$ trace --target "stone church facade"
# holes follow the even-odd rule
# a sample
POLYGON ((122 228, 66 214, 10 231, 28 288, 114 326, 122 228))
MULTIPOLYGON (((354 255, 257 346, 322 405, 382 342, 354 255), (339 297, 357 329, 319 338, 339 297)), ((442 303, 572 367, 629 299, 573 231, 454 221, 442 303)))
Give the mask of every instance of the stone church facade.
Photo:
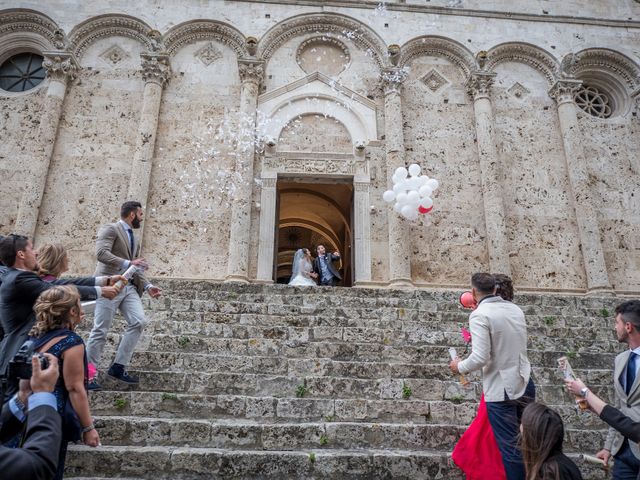
POLYGON ((142 1, 54 2, 0 1, 0 233, 18 232, 34 236, 37 244, 60 242, 69 248, 73 273, 92 272, 97 226, 115 219, 121 202, 138 198, 146 207, 142 246, 156 276, 270 283, 285 275, 294 248, 322 243, 342 251, 349 284, 371 286, 457 287, 466 284, 471 273, 480 269, 511 274, 519 288, 542 291, 639 293, 640 285, 640 2, 619 0, 614 12, 608 0, 569 2, 411 0, 382 2, 349 1, 142 1), (413 223, 402 218, 381 200, 396 167, 415 163, 441 183, 433 212, 413 223))

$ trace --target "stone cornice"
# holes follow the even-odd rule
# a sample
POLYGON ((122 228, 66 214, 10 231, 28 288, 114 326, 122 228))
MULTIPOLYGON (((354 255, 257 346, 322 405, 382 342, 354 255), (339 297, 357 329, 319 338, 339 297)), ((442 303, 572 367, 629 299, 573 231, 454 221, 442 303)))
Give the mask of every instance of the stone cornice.
POLYGON ((575 94, 582 84, 582 80, 570 79, 559 79, 555 83, 549 91, 549 96, 555 100, 558 105, 561 105, 565 103, 573 103, 575 94))
POLYGON ((69 52, 57 51, 49 51, 47 52, 43 52, 44 57, 43 66, 47 73, 47 77, 60 82, 66 83, 67 80, 74 80, 79 69, 78 63, 73 55, 69 52))
POLYGON ((171 72, 168 56, 165 54, 145 53, 141 54, 142 64, 142 76, 144 81, 159 84, 162 88, 168 82, 171 72))
POLYGON ((387 48, 381 38, 367 26, 354 19, 335 13, 317 13, 303 14, 289 18, 269 30, 260 40, 258 51, 258 56, 268 62, 271 57, 280 46, 295 37, 308 34, 332 33, 347 38, 357 46, 365 51, 370 52, 380 68, 386 66, 387 48))
POLYGON ((62 49, 65 48, 65 38, 64 33, 53 20, 41 13, 35 11, 22 9, 10 9, 0 11, 0 37, 7 34, 14 32, 22 33, 27 32, 32 32, 40 35, 46 39, 50 44, 50 48, 62 49))
POLYGON ((88 46, 103 37, 122 36, 135 39, 144 45, 147 49, 152 51, 157 48, 157 42, 150 33, 154 32, 150 27, 140 20, 127 15, 115 14, 108 14, 90 18, 76 27, 69 33, 69 40, 73 44, 74 48, 73 52, 77 58, 81 58, 88 46))
POLYGON ((446 58, 456 65, 461 68, 465 76, 468 76, 473 69, 476 68, 476 62, 474 56, 467 48, 455 41, 442 36, 423 36, 411 40, 402 46, 400 56, 399 65, 403 66, 409 64, 416 56, 425 55, 441 56, 446 58))
POLYGON ((555 58, 550 54, 544 50, 536 46, 530 44, 519 42, 513 43, 506 43, 495 46, 487 53, 486 63, 484 69, 490 71, 494 70, 496 66, 504 62, 517 62, 526 64, 539 71, 545 76, 549 86, 552 86, 555 81, 559 66, 555 58))
POLYGON ((183 23, 172 28, 165 34, 164 39, 168 53, 172 56, 181 48, 188 44, 203 40, 214 40, 230 47, 238 57, 246 57, 250 55, 245 37, 235 28, 224 23, 212 20, 194 20, 183 23))
POLYGON ((489 98, 496 74, 495 72, 475 71, 470 76, 466 84, 468 94, 475 100, 482 98, 489 98))
MULTIPOLYGON (((634 20, 601 19, 585 17, 507 12, 459 8, 444 7, 428 5, 389 3, 385 3, 387 10, 443 15, 501 19, 511 21, 525 21, 549 23, 558 23, 601 26, 624 28, 640 28, 640 21, 634 20)), ((323 0, 320 6, 317 0, 232 0, 237 2, 270 4, 276 4, 304 6, 364 9, 368 10, 375 9, 379 4, 379 0, 323 0)))

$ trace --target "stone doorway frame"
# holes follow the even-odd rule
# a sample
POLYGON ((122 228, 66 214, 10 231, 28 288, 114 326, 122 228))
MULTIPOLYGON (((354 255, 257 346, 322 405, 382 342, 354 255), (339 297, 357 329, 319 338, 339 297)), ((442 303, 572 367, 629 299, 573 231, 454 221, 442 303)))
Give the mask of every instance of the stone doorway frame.
POLYGON ((278 152, 272 155, 266 154, 260 157, 262 167, 261 176, 260 220, 258 250, 257 283, 274 283, 273 269, 275 249, 277 194, 277 182, 279 177, 283 179, 295 176, 323 182, 339 179, 352 181, 353 189, 353 212, 352 225, 354 287, 371 281, 370 186, 369 161, 364 152, 351 154, 290 152, 278 152))

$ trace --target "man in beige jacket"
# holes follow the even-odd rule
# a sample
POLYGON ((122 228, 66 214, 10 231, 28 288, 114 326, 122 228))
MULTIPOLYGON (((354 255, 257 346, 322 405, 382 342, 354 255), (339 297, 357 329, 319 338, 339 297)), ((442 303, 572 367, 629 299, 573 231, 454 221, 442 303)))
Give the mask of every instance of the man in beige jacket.
MULTIPOLYGON (((127 324, 116 353, 115 359, 108 371, 108 375, 128 384, 137 384, 139 379, 128 374, 126 368, 130 361, 139 338, 147 322, 141 300, 142 295, 146 290, 152 298, 158 298, 161 294, 161 289, 152 285, 140 270, 113 300, 97 299, 94 317, 94 325, 87 343, 87 360, 98 367, 115 312, 119 309, 127 324)), ((139 228, 143 219, 143 211, 140 202, 128 201, 121 206, 121 218, 118 222, 101 226, 96 243, 97 266, 95 275, 104 275, 121 274, 132 265, 144 268, 146 264, 144 258, 140 257, 141 246, 138 238, 134 235, 133 230, 139 228)), ((93 380, 88 387, 94 391, 101 387, 93 380)))
POLYGON ((517 440, 522 412, 527 404, 535 399, 535 387, 530 377, 531 367, 527 355, 527 330, 524 314, 518 306, 495 295, 496 283, 494 276, 487 273, 477 273, 472 276, 472 294, 478 305, 469 318, 472 347, 472 354, 463 361, 457 358, 451 361, 450 368, 455 373, 465 374, 482 369, 483 389, 489 420, 500 451, 508 480, 520 480, 526 477, 521 453, 517 447, 517 440))

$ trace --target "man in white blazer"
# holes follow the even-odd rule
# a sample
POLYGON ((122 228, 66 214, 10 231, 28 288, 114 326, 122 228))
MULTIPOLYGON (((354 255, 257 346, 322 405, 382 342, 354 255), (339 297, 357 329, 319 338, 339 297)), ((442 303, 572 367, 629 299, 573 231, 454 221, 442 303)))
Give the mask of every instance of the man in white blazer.
MULTIPOLYGON (((640 421, 640 384, 638 372, 640 368, 640 300, 629 300, 616 307, 615 327, 617 338, 619 342, 628 344, 629 349, 619 354, 615 359, 614 376, 614 406, 626 416, 637 422, 640 421)), ((615 461, 612 473, 614 480, 637 479, 640 474, 640 449, 637 443, 631 442, 616 430, 610 427, 603 449, 596 455, 607 463, 613 454, 615 461)))
POLYGON ((517 440, 522 412, 527 404, 535 399, 535 387, 530 377, 531 367, 527 355, 527 330, 524 314, 518 306, 495 295, 496 283, 494 276, 487 273, 477 273, 472 276, 472 294, 478 305, 469 317, 470 331, 472 339, 472 353, 466 360, 455 359, 451 361, 450 368, 455 373, 465 374, 482 369, 483 389, 488 415, 502 458, 508 480, 520 480, 526 477, 521 453, 517 447, 517 440))

